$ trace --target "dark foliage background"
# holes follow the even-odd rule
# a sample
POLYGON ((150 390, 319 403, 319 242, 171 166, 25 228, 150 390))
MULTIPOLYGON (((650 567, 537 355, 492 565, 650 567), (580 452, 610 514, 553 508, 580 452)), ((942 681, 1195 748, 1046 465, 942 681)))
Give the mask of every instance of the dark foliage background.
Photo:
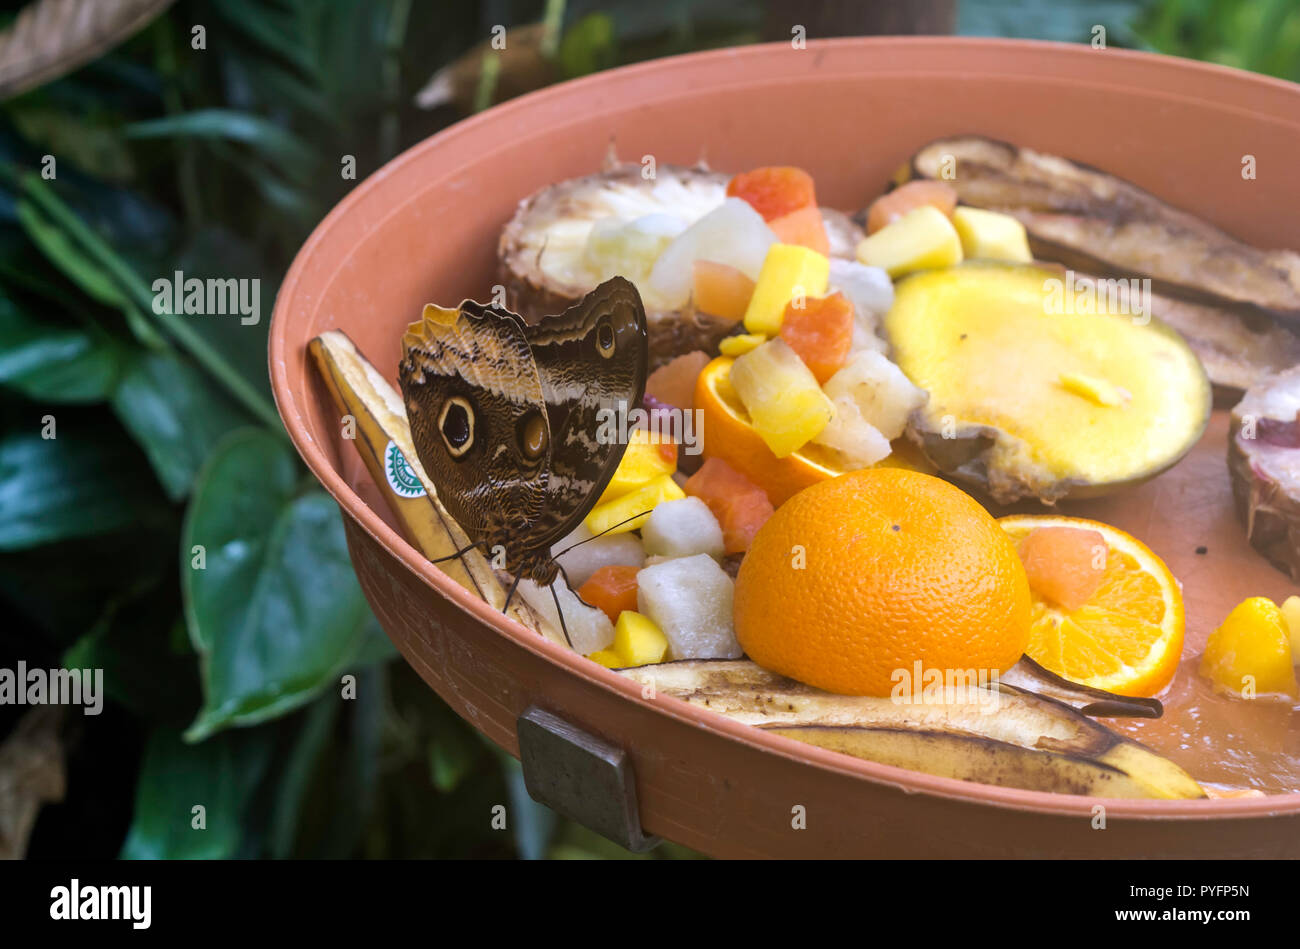
MULTIPOLYGON (((31 856, 225 857, 238 856, 628 856, 528 800, 517 767, 453 715, 399 660, 366 608, 348 563, 337 512, 292 454, 271 404, 265 366, 266 332, 278 280, 314 224, 356 183, 404 148, 479 107, 540 85, 642 58, 789 35, 780 4, 757 0, 435 3, 399 0, 181 0, 123 44, 69 74, 0 104, 0 665, 101 667, 109 696, 102 716, 67 715, 57 734, 67 762, 67 794, 41 811, 27 849, 31 856), (259 278, 261 320, 175 318, 154 313, 152 282, 180 270, 186 277, 259 278), (483 43, 497 24, 510 28, 510 54, 472 55, 448 73, 443 102, 422 109, 415 98, 433 74, 483 43), (490 809, 507 804, 508 831, 491 829, 490 809), (207 808, 207 831, 189 828, 194 803, 207 808), (346 155, 355 159, 356 180, 340 174, 346 155), (355 699, 341 695, 347 675, 356 676, 355 699), (54 178, 40 175, 47 154, 56 158, 54 178), (204 546, 205 570, 193 569, 196 544, 204 546)), ((1094 24, 1106 25, 1110 45, 1138 45, 1300 79, 1300 23, 1296 0, 1112 0, 1090 3, 939 1, 926 13, 960 32, 1089 41, 1094 24)), ((825 21, 868 30, 872 24, 827 4, 825 21)), ((10 733, 24 709, 0 706, 0 737, 10 733)), ((653 856, 690 856, 668 844, 653 856)))

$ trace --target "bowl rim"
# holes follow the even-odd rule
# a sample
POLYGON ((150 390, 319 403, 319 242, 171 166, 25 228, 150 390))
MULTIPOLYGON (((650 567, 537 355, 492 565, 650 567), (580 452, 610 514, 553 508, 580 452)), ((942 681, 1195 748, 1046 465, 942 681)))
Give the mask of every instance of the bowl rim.
MULTIPOLYGON (((310 393, 293 391, 289 383, 289 361, 302 356, 291 352, 288 329, 295 317, 305 319, 318 309, 320 294, 301 300, 303 274, 308 262, 328 233, 363 203, 379 184, 428 151, 441 148, 487 125, 621 83, 727 62, 741 75, 735 60, 759 60, 788 49, 788 42, 777 42, 683 54, 626 66, 564 82, 517 97, 456 123, 406 149, 359 183, 319 222, 295 256, 278 292, 269 328, 268 358, 273 398, 292 443, 307 467, 352 521, 397 558, 405 568, 467 615, 523 648, 594 686, 645 706, 648 712, 669 717, 684 725, 719 733, 746 745, 827 772, 898 790, 975 805, 1065 817, 1090 818, 1099 803, 1113 819, 1202 820, 1266 818, 1300 814, 1300 791, 1239 799, 1160 800, 1092 797, 978 784, 868 761, 774 735, 664 694, 645 701, 637 683, 590 661, 500 613, 439 570, 359 496, 333 466, 324 448, 308 434, 304 417, 310 393)), ((1019 57, 1046 52, 1058 55, 1073 69, 1082 59, 1102 55, 1129 66, 1173 72, 1180 80, 1173 85, 1184 90, 1191 76, 1217 83, 1245 81, 1300 100, 1300 85, 1227 67, 1165 55, 1121 49, 1094 50, 1085 45, 1031 40, 966 37, 884 37, 874 36, 808 40, 808 50, 909 48, 919 55, 931 47, 939 54, 960 47, 1019 57)), ((1268 112, 1270 121, 1286 121, 1268 112)))

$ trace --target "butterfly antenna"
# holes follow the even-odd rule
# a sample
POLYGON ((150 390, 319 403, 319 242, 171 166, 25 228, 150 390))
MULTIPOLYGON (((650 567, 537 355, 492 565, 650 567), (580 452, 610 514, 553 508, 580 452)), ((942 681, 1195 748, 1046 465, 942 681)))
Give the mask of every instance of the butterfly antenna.
POLYGON ((562 556, 569 551, 590 541, 598 538, 621 526, 637 519, 652 512, 648 510, 624 519, 612 525, 599 533, 575 543, 554 555, 553 559, 562 556))
POLYGON ((484 544, 485 540, 479 540, 470 543, 469 545, 449 555, 437 558, 429 561, 434 564, 437 564, 462 557, 466 553, 484 544))
POLYGON ((573 644, 569 634, 557 592, 553 583, 549 586, 557 611, 563 633, 567 643, 571 649, 576 649, 573 644))

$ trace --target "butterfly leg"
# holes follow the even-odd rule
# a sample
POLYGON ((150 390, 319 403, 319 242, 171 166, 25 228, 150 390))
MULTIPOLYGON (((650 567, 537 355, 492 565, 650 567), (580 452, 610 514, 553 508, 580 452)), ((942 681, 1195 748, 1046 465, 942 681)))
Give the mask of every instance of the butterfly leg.
POLYGON ((562 565, 557 562, 555 564, 569 589, 577 596, 580 602, 589 607, 594 608, 592 604, 586 602, 581 596, 577 588, 574 587, 562 565))
POLYGON ((460 558, 466 553, 485 544, 485 539, 472 542, 465 547, 451 554, 431 560, 431 563, 436 564, 460 558))
POLYGON ((570 637, 564 617, 562 608, 556 591, 553 583, 549 586, 556 608, 563 634, 569 647, 576 650, 570 637))
POLYGON ((502 612, 505 613, 508 611, 510 603, 522 578, 522 571, 514 579, 509 588, 505 602, 502 608, 502 612))

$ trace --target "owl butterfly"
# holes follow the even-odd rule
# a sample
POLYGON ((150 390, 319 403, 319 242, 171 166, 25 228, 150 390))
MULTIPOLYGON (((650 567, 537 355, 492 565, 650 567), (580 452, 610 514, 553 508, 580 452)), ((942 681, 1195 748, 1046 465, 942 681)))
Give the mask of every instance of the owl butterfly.
POLYGON ((595 288, 573 307, 532 325, 503 308, 465 301, 456 310, 426 305, 421 321, 411 324, 404 336, 399 376, 416 454, 435 485, 439 500, 476 546, 506 550, 506 567, 518 580, 526 576, 541 585, 551 585, 560 569, 550 552, 553 544, 570 533, 592 508, 613 475, 627 446, 622 439, 598 439, 601 409, 633 408, 642 400, 648 361, 645 311, 635 286, 616 276, 595 288))

